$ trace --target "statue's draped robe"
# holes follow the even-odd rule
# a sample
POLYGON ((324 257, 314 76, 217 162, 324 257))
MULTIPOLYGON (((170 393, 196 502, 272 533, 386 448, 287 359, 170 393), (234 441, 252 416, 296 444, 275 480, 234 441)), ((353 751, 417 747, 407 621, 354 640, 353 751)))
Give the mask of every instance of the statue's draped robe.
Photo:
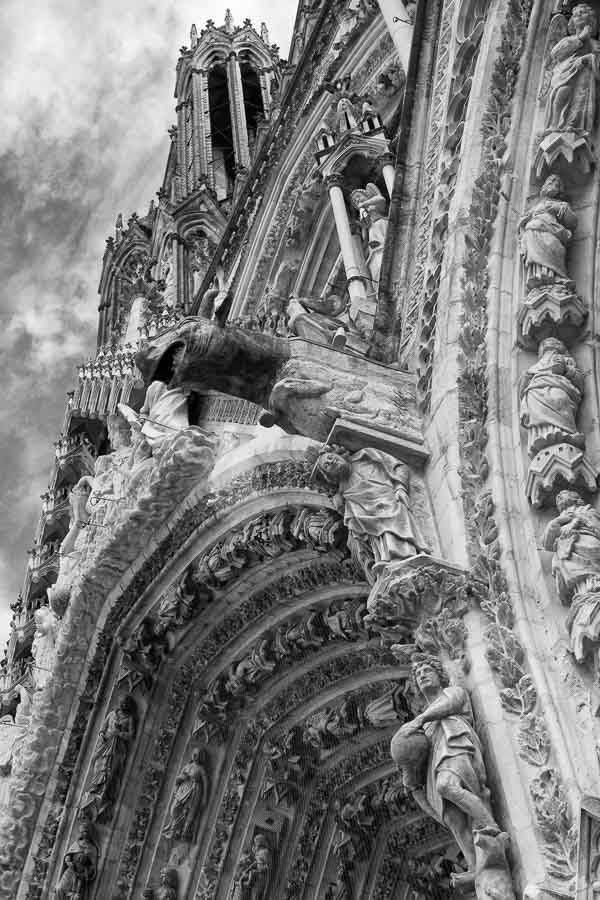
POLYGON ((473 717, 469 696, 462 687, 452 686, 443 689, 442 693, 445 699, 450 701, 454 713, 441 719, 424 723, 423 728, 431 744, 427 771, 426 798, 441 820, 445 821, 445 807, 447 803, 440 795, 437 789, 437 777, 442 771, 447 770, 459 778, 463 787, 477 796, 481 796, 482 786, 485 782, 485 769, 479 739, 472 726, 473 717))
POLYGON ((362 543, 369 542, 375 558, 375 562, 406 558, 420 552, 428 552, 425 540, 409 508, 403 465, 388 454, 368 447, 353 455, 350 476, 341 487, 344 503, 344 521, 350 533, 362 543), (397 499, 396 491, 404 493, 406 499, 397 499))
POLYGON ((553 69, 550 86, 545 127, 547 131, 572 131, 591 132, 594 125, 597 100, 596 82, 600 74, 599 43, 594 40, 587 40, 582 48, 578 36, 568 36, 559 41, 552 50, 553 69), (583 56, 589 57, 582 63, 583 56))

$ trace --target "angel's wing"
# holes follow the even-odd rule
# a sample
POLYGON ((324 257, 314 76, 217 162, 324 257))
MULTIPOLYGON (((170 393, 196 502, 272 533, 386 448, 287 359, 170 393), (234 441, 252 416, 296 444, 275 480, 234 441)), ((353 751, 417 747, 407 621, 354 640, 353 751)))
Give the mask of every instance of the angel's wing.
POLYGON ((562 39, 568 35, 568 24, 566 16, 560 13, 553 16, 549 25, 544 54, 544 69, 542 83, 539 94, 539 100, 544 99, 548 92, 550 84, 552 72, 551 52, 555 45, 562 39))

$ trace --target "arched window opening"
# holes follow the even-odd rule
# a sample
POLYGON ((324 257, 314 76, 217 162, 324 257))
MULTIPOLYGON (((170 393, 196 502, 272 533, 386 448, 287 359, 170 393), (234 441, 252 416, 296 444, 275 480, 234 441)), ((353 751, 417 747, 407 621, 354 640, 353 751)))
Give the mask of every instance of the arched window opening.
POLYGON ((224 200, 232 194, 235 175, 235 156, 232 127, 230 113, 226 68, 220 66, 216 66, 211 69, 208 78, 208 84, 214 185, 218 200, 224 200))
POLYGON ((244 106, 245 110, 250 158, 254 159, 258 126, 265 117, 259 74, 249 63, 241 63, 240 67, 242 82, 244 106))

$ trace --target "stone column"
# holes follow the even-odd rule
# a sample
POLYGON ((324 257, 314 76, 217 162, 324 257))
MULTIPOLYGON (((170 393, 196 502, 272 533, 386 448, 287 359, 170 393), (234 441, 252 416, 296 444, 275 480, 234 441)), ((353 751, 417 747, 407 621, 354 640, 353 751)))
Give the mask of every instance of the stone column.
POLYGON ((233 134, 236 165, 248 169, 250 165, 250 155, 248 141, 247 126, 243 96, 242 77, 237 55, 232 52, 227 59, 227 74, 231 121, 233 134))
POLYGON ((201 175, 208 175, 208 158, 206 142, 206 130, 210 124, 207 99, 207 76, 205 71, 200 69, 194 69, 192 73, 193 113, 194 141, 194 173, 196 184, 201 175))
POLYGON ((413 26, 410 21, 405 5, 401 0, 378 0, 378 5, 391 35, 401 63, 406 73, 408 66, 413 34, 413 26))
POLYGON ((335 173, 327 177, 326 183, 334 216, 345 271, 347 279, 351 305, 351 314, 354 319, 357 313, 365 309, 367 302, 366 289, 359 258, 357 258, 356 250, 342 188, 343 180, 341 175, 335 173))
POLYGON ((394 157, 392 153, 388 152, 381 157, 382 169, 382 173, 390 199, 391 201, 395 178, 396 171, 395 173, 394 157))

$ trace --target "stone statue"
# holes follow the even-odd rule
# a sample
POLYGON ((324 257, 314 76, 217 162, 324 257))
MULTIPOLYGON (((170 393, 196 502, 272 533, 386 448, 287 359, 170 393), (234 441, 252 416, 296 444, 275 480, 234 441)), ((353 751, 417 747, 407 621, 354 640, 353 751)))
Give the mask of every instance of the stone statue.
POLYGON ((93 839, 91 827, 87 822, 80 826, 78 837, 69 848, 64 858, 64 870, 56 887, 54 896, 56 900, 86 900, 90 895, 90 888, 96 877, 98 858, 98 849, 93 839))
POLYGON ((348 544, 354 556, 364 569, 371 584, 375 581, 374 565, 407 558, 428 550, 417 523, 411 513, 409 495, 409 470, 406 465, 383 451, 368 447, 351 455, 341 447, 325 446, 320 452, 315 467, 315 475, 330 487, 337 488, 334 501, 344 516, 344 521, 349 533, 348 544))
POLYGON ((550 51, 552 73, 546 107, 545 128, 547 132, 575 131, 591 133, 594 126, 597 104, 596 83, 600 76, 600 45, 596 39, 598 28, 597 14, 589 3, 580 3, 573 8, 567 34, 560 38, 550 51))
POLYGON ((597 647, 600 640, 600 516, 590 504, 586 504, 577 492, 567 490, 559 493, 556 499, 558 515, 548 524, 543 537, 543 548, 553 551, 552 570, 559 598, 563 604, 570 607, 567 623, 570 632, 572 649, 578 661, 583 661, 591 647, 597 647))
POLYGON ((164 658, 170 652, 170 645, 167 633, 168 623, 147 617, 140 624, 123 646, 124 659, 131 672, 140 675, 144 686, 148 691, 151 687, 155 676, 164 658))
POLYGON ((591 138, 595 125, 597 110, 597 82, 600 77, 600 43, 597 39, 598 25, 597 14, 590 3, 578 3, 573 8, 570 21, 562 14, 553 15, 550 21, 546 46, 546 71, 541 96, 546 98, 544 132, 534 164, 538 178, 558 164, 564 168, 575 166, 587 175, 594 159, 591 138))
POLYGON ((178 891, 179 881, 176 869, 165 867, 160 871, 160 886, 156 896, 156 900, 178 900, 178 891))
POLYGON ((43 689, 51 677, 51 672, 56 659, 56 650, 55 646, 58 628, 58 621, 56 615, 49 606, 41 606, 35 613, 34 618, 36 627, 32 649, 32 654, 34 663, 32 677, 36 690, 43 689))
POLYGON ((240 863, 240 867, 235 879, 231 900, 267 900, 271 881, 273 876, 274 865, 273 854, 267 838, 264 834, 260 833, 254 837, 251 852, 244 855, 240 863))
POLYGON ((577 430, 576 417, 583 394, 584 377, 562 342, 555 338, 547 338, 541 342, 539 349, 539 359, 526 373, 520 386, 521 406, 520 411, 521 423, 528 431, 528 453, 532 458, 544 447, 565 442, 580 448, 585 447, 585 436, 577 430))
POLYGON ((69 529, 60 546, 59 553, 59 570, 56 582, 47 591, 48 598, 52 609, 59 615, 63 616, 69 598, 71 587, 79 561, 84 549, 84 529, 88 524, 91 516, 89 503, 89 499, 93 484, 93 478, 89 476, 83 476, 72 489, 69 495, 69 499, 71 512, 69 529))
POLYGON ((351 198, 352 204, 358 211, 361 223, 366 231, 368 251, 366 261, 371 277, 371 290, 376 292, 379 281, 384 248, 388 225, 388 221, 386 213, 387 201, 377 186, 370 181, 364 190, 358 189, 352 191, 351 198))
POLYGON ((291 296, 287 308, 288 324, 289 332, 325 345, 330 345, 337 349, 343 349, 346 343, 346 332, 351 326, 347 315, 343 316, 348 306, 346 299, 336 294, 329 294, 322 298, 297 297, 291 296))
POLYGON ((526 287, 529 292, 544 285, 560 283, 572 289, 574 285, 568 274, 566 260, 567 250, 577 225, 577 218, 567 201, 561 199, 563 192, 563 185, 559 175, 551 174, 541 187, 539 199, 521 219, 519 224, 521 252, 526 270, 526 287))
MULTIPOLYGON (((449 828, 468 863, 470 880, 475 879, 476 865, 475 837, 480 831, 494 838, 501 834, 490 810, 486 774, 479 739, 473 727, 473 716, 468 694, 462 687, 450 685, 447 674, 440 660, 428 654, 416 653, 413 657, 411 667, 411 689, 426 704, 423 712, 401 727, 392 739, 391 750, 392 756, 402 770, 405 785, 425 812, 449 828), (425 771, 425 786, 421 784, 423 767, 425 771)), ((498 894, 502 899, 515 896, 511 894, 498 894)))
MULTIPOLYGON (((9 780, 15 757, 18 753, 20 745, 28 731, 30 724, 31 699, 27 690, 22 684, 18 684, 8 697, 8 711, 0 717, 0 811, 7 808, 10 800, 9 780)), ((2 703, 3 711, 7 708, 2 703)))
POLYGON ((127 491, 131 452, 131 429, 126 420, 120 415, 108 415, 107 426, 112 452, 100 456, 96 459, 87 509, 93 519, 93 523, 108 525, 116 520, 125 501, 127 491))
POLYGON ((101 728, 96 745, 92 764, 93 772, 85 806, 98 822, 107 822, 111 818, 119 793, 128 758, 137 731, 137 711, 135 701, 130 695, 125 695, 117 708, 108 713, 101 728))
POLYGON ((207 757, 205 749, 194 749, 190 762, 183 766, 176 778, 176 787, 167 823, 163 831, 166 837, 173 840, 181 840, 193 842, 201 813, 205 807, 208 799, 209 787, 207 768, 207 757))

